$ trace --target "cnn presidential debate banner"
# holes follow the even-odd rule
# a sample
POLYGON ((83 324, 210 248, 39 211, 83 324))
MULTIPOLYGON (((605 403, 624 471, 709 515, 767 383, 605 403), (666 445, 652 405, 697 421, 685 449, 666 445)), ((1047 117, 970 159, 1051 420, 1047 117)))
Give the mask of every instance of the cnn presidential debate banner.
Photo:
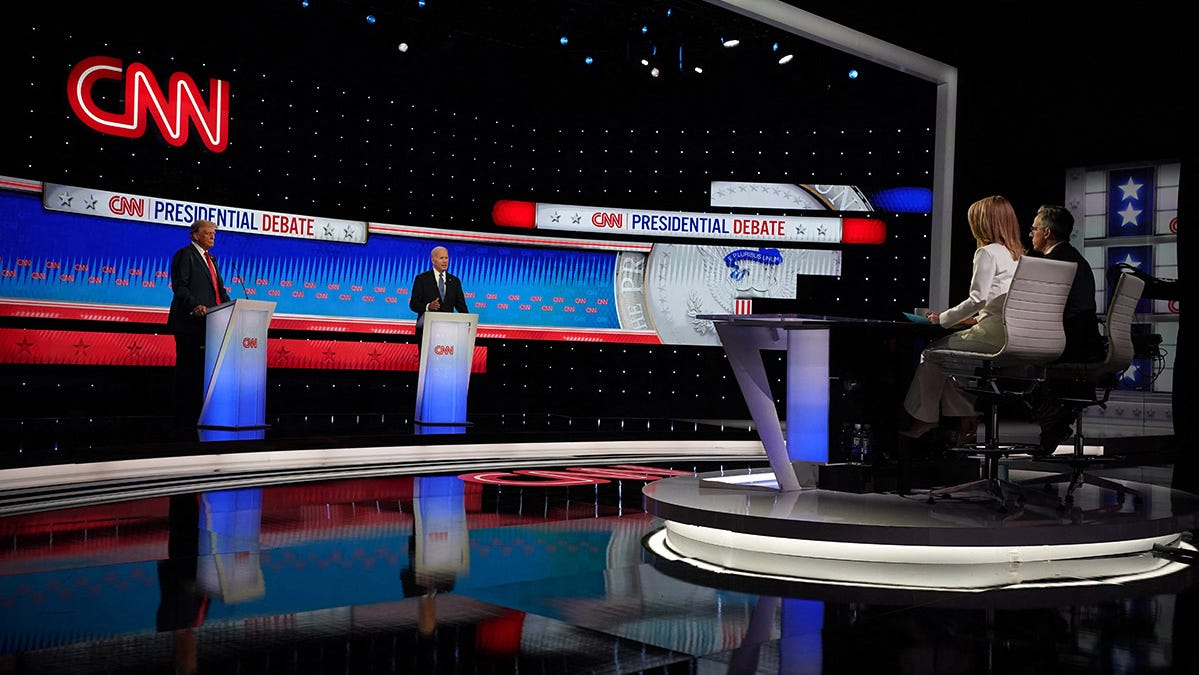
MULTIPOLYGON (((794 298, 796 274, 839 275, 841 252, 780 247, 773 240, 751 245, 730 241, 711 245, 583 240, 519 235, 503 236, 327 219, 33 182, 5 178, 0 195, 0 235, 5 241, 0 263, 0 316, 72 319, 164 325, 170 300, 169 265, 173 252, 188 242, 187 226, 196 218, 212 219, 219 227, 214 253, 231 296, 277 302, 272 328, 411 336, 416 315, 407 308, 412 278, 429 267, 429 251, 435 245, 449 246, 452 272, 463 280, 469 310, 480 317, 479 337, 718 345, 711 323, 695 319, 696 314, 745 312, 754 297, 794 298)), ((44 332, 7 329, 23 335, 6 335, 0 359, 10 362, 48 362, 39 352, 56 354, 49 362, 86 363, 90 341, 108 341, 113 333, 58 339, 44 332)), ((378 350, 363 349, 356 362, 330 366, 327 348, 305 355, 283 349, 291 361, 272 358, 272 367, 388 367, 378 350)), ((153 365, 171 357, 170 343, 144 336, 140 344, 108 348, 121 356, 140 355, 116 362, 153 365)))

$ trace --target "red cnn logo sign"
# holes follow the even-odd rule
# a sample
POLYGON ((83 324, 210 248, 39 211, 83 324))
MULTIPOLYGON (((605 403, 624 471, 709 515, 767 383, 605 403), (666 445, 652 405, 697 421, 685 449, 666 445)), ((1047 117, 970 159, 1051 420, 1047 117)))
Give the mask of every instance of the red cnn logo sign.
POLYGON ((148 116, 153 119, 166 141, 174 146, 182 146, 188 139, 189 123, 194 124, 205 146, 213 152, 224 152, 228 141, 229 82, 215 79, 209 80, 209 98, 206 103, 193 79, 183 72, 171 75, 166 94, 161 90, 154 76, 144 64, 133 63, 124 71, 121 61, 112 57, 94 56, 83 60, 72 69, 67 82, 67 98, 76 116, 87 126, 98 132, 129 138, 144 136, 148 116), (99 109, 93 98, 92 89, 98 81, 108 79, 119 80, 123 78, 125 107, 124 112, 115 113, 99 109))
POLYGON ((246 349, 258 349, 258 339, 254 337, 243 337, 242 346, 246 349))
POLYGON ((620 229, 623 225, 623 214, 617 213, 597 212, 592 213, 591 220, 594 226, 601 228, 606 227, 620 229))
POLYGON ((436 345, 433 350, 434 353, 440 355, 453 355, 454 351, 454 347, 451 345, 436 345))
POLYGON ((121 196, 114 196, 109 199, 108 205, 111 212, 118 215, 128 215, 138 217, 144 217, 145 211, 145 201, 142 199, 132 198, 121 196))

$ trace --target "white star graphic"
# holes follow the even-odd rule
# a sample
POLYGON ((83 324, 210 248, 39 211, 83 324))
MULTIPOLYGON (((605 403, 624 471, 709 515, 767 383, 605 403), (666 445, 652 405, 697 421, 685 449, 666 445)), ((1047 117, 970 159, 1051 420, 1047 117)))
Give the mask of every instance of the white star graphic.
POLYGON ((1139 268, 1141 264, 1141 261, 1136 260, 1130 255, 1132 254, 1127 254, 1124 260, 1118 262, 1121 264, 1126 265, 1135 268, 1139 268))
POLYGON ((1131 365, 1123 371, 1120 376, 1121 381, 1135 383, 1137 379, 1137 369, 1135 365, 1131 365))
POLYGON ((1123 185, 1117 186, 1123 193, 1121 200, 1122 201, 1130 199, 1139 199, 1139 191, 1143 184, 1136 183, 1130 175, 1128 182, 1123 185))
POLYGON ((1125 207, 1125 209, 1117 213, 1123 218, 1121 226, 1130 225, 1137 225, 1137 218, 1144 211, 1139 209, 1134 209, 1132 205, 1130 204, 1125 207))

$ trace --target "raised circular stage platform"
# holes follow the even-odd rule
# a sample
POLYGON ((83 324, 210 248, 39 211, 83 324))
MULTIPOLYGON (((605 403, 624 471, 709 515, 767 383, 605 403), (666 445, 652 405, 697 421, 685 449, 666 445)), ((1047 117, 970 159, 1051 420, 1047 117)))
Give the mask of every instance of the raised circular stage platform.
MULTIPOLYGON (((1182 570, 1176 556, 1193 556, 1194 549, 1182 539, 1199 524, 1199 496, 1155 485, 1123 480, 1127 495, 1087 484, 1074 491, 1071 502, 1064 501, 1065 485, 1029 486, 1019 503, 1003 503, 983 493, 960 493, 930 501, 927 494, 851 493, 809 488, 791 491, 778 491, 769 468, 733 474, 710 473, 664 479, 643 488, 647 510, 665 521, 665 527, 645 543, 663 558, 713 572, 789 580, 905 588, 963 590, 1102 580, 1121 583, 1182 570)), ((1012 470, 1007 479, 1016 484, 1052 475, 1042 472, 1012 470)))

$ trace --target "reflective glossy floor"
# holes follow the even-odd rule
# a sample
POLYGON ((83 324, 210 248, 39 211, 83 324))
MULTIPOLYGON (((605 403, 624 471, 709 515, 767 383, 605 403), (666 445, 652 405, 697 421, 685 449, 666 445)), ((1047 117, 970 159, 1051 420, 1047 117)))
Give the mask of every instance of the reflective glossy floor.
MULTIPOLYGON (((649 551, 644 543, 664 525, 646 511, 641 488, 665 476, 700 472, 746 473, 768 465, 745 425, 658 420, 590 421, 604 432, 564 433, 580 420, 556 420, 507 434, 491 419, 459 436, 372 434, 357 439, 276 429, 269 440, 203 445, 148 433, 95 451, 82 471, 79 459, 55 463, 41 449, 0 473, 0 673, 862 673, 1136 673, 1199 672, 1194 636, 1199 590, 1191 559, 1178 555, 1173 574, 1123 582, 1079 576, 1063 584, 962 591, 918 590, 745 578, 678 565, 649 551)), ((62 441, 58 452, 82 453, 86 444, 62 441)))

